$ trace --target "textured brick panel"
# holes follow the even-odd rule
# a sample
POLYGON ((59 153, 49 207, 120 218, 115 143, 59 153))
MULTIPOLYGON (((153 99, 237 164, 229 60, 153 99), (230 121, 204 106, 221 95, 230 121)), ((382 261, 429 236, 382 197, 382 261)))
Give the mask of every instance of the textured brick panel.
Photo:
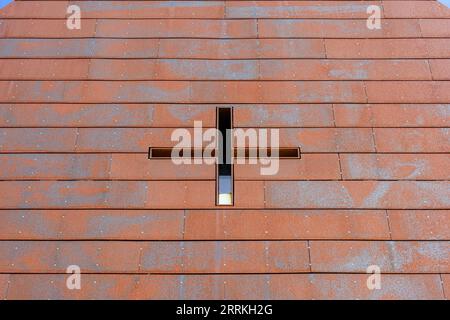
MULTIPOLYGON (((2 128, 0 132, 0 150, 4 152, 39 152, 43 151, 50 152, 134 152, 147 153, 149 147, 172 147, 179 141, 171 141, 171 136, 174 130, 173 128, 37 128, 2 128), (20 133, 21 139, 15 139, 20 133)), ((375 147, 371 128, 281 128, 279 131, 280 139, 279 143, 281 147, 301 147, 302 152, 375 152, 375 147)), ((446 129, 375 129, 377 146, 381 150, 391 150, 391 152, 407 152, 422 141, 433 138, 441 144, 433 146, 424 145, 415 152, 433 152, 437 150, 445 151, 447 146, 446 129), (384 141, 390 130, 397 131, 396 135, 406 140, 402 146, 401 142, 384 141), (408 135, 413 134, 422 138, 413 143, 407 140, 408 135), (388 146, 383 145, 388 143, 398 145, 388 146)), ((189 128, 189 133, 193 136, 193 129, 189 128)))
POLYGON ((260 62, 261 79, 266 80, 369 80, 431 80, 431 75, 427 61, 423 60, 321 60, 279 60, 275 61, 269 60, 265 60, 260 62))
POLYGON ((148 160, 146 154, 112 154, 111 158, 110 179, 134 179, 139 180, 143 179, 154 180, 215 180, 215 173, 216 169, 214 165, 203 164, 181 165, 176 165, 170 159, 166 160, 157 160, 159 159, 148 160))
POLYGON ((449 242, 426 241, 418 242, 406 241, 408 242, 378 242, 356 241, 311 241, 310 241, 312 272, 365 272, 368 267, 372 265, 376 265, 380 267, 382 273, 432 273, 449 272, 450 268, 449 258, 450 250, 450 246, 449 242))
MULTIPOLYGON (((90 155, 86 154, 80 155, 56 154, 1 154, 0 159, 2 165, 0 169, 0 178, 6 180, 28 180, 63 179, 108 179, 111 165, 110 155, 90 155)), ((144 154, 140 155, 145 158, 144 154)))
POLYGON ((341 128, 337 129, 331 128, 306 128, 302 129, 292 128, 286 128, 284 129, 280 129, 279 133, 280 139, 279 143, 281 147, 301 147, 302 152, 375 152, 375 147, 371 129, 361 128, 341 128))
POLYGON ((450 14, 447 7, 437 1, 384 1, 383 4, 384 14, 386 18, 413 18, 417 17, 424 18, 449 18, 450 14))
POLYGON ((381 211, 309 210, 266 210, 262 211, 248 210, 205 210, 188 210, 186 214, 185 231, 185 239, 287 239, 389 239, 389 230, 385 212, 381 211))
POLYGON ((450 156, 442 154, 422 154, 420 155, 412 154, 340 154, 343 176, 345 180, 361 179, 364 180, 401 180, 405 179, 410 180, 445 180, 450 179, 450 156))
MULTIPOLYGON (((214 207, 215 186, 213 181, 184 182, 180 181, 154 181, 150 182, 142 181, 51 181, 46 182, 40 181, 18 182, 0 182, 0 188, 5 196, 0 202, 1 208, 184 208, 188 207, 195 208, 214 207)), ((252 202, 248 200, 248 205, 252 202)))
POLYGON ((375 81, 366 83, 368 102, 377 103, 447 103, 450 99, 450 83, 442 81, 441 82, 435 81, 422 82, 418 81, 402 82, 395 82, 385 81, 381 82, 375 81))
MULTIPOLYGON (((234 61, 224 60, 183 60, 177 59, 137 60, 125 59, 117 60, 105 59, 83 60, 65 59, 61 60, 41 59, 28 59, 6 60, 0 60, 1 79, 32 80, 137 80, 370 80, 431 80, 430 68, 426 60, 296 60, 238 60, 234 61)), ((449 60, 431 60, 431 65, 434 79, 446 79, 446 71, 449 60)))
POLYGON ((45 242, 21 241, 1 241, 0 250, 4 258, 0 265, 1 272, 25 273, 64 273, 67 267, 71 265, 78 265, 83 272, 90 273, 134 273, 138 272, 189 273, 260 273, 299 272, 309 270, 309 257, 306 241, 272 242, 263 241, 249 242, 161 242, 134 242, 98 241, 94 242, 82 241, 45 242))
POLYGON ((167 210, 160 211, 150 210, 116 210, 110 211, 94 210, 3 210, 0 213, 0 238, 4 240, 53 240, 57 239, 72 240, 99 239, 128 240, 181 240, 183 232, 183 211, 167 210))
POLYGON ((5 152, 19 152, 32 150, 38 152, 44 151, 49 152, 68 151, 72 151, 75 149, 75 145, 77 138, 77 129, 63 128, 59 129, 49 128, 30 129, 14 128, 10 128, 8 129, 0 129, 0 151, 5 152), (20 139, 16 138, 20 135, 20 139))
POLYGON ((401 210, 396 211, 394 210, 389 210, 388 213, 389 214, 390 226, 392 234, 392 239, 399 240, 450 240, 450 210, 426 210, 422 211, 410 210, 405 211, 401 210))
POLYGON ((9 283, 8 284, 9 278, 10 276, 7 274, 1 274, 0 277, 0 299, 4 300, 5 299, 7 298, 7 295, 9 283))
POLYGON ((439 275, 383 275, 381 290, 368 290, 366 283, 368 275, 348 274, 326 274, 292 275, 282 275, 260 276, 256 275, 243 277, 236 277, 226 276, 225 299, 248 299, 254 297, 258 299, 331 299, 337 300, 346 299, 371 299, 375 300, 384 299, 443 299, 442 289, 440 285, 439 275))
POLYGON ((340 1, 338 2, 332 1, 265 1, 228 1, 226 5, 226 17, 229 18, 314 18, 367 18, 366 10, 368 5, 380 5, 380 1, 366 1, 362 2, 346 1, 340 1))
POLYGON ((10 276, 11 282, 7 299, 185 299, 247 299, 255 297, 262 299, 409 299, 444 299, 439 275, 383 275, 382 290, 368 290, 366 285, 367 275, 340 274, 280 275, 176 275, 83 275, 82 290, 68 290, 65 285, 67 275, 33 275, 18 274, 10 276))
POLYGON ((448 274, 442 274, 441 277, 443 282, 442 284, 444 295, 445 298, 448 299, 450 290, 450 275, 448 274))
POLYGON ((346 181, 342 182, 334 181, 325 182, 317 181, 267 181, 266 186, 265 198, 268 208, 368 208, 375 209, 380 208, 403 209, 436 209, 440 208, 445 209, 449 206, 450 193, 447 182, 399 181, 388 182, 366 181, 346 181))
POLYGON ((59 80, 83 80, 88 78, 89 62, 88 60, 57 60, 45 59, 35 60, 23 59, 13 60, 7 59, 9 60, 0 60, 0 79, 5 80, 9 79, 26 80, 50 80, 54 79, 59 80))
POLYGON ((450 132, 448 128, 436 128, 414 129, 410 129, 404 128, 400 129, 390 128, 380 128, 378 129, 374 129, 374 134, 378 152, 439 152, 449 152, 450 148, 450 132), (396 139, 392 139, 395 135, 396 139))
POLYGON ((450 59, 442 59, 436 60, 438 59, 434 60, 430 60, 430 66, 432 74, 434 80, 450 80, 450 59))
POLYGON ((105 20, 97 21, 96 37, 131 38, 170 38, 174 37, 179 38, 257 38, 257 27, 256 20, 172 20, 168 19, 154 20, 105 20))
MULTIPOLYGON (((227 40, 205 39, 161 39, 158 52, 158 57, 163 58, 182 58, 225 59, 241 59, 264 58, 325 58, 325 49, 323 45, 323 40, 319 39, 263 39, 259 40, 253 39, 240 40, 236 39, 227 40)), ((136 41, 141 42, 144 40, 137 40, 136 41)))
MULTIPOLYGON (((96 21, 85 19, 81 21, 81 29, 67 29, 67 19, 55 20, 49 20, 45 19, 39 20, 17 19, 4 19, 0 21, 0 36, 4 38, 23 38, 27 39, 32 38, 86 38, 95 36, 95 31, 96 21)), ((6 9, 4 8, 2 12, 6 9)))
POLYGON ((448 58, 450 51, 449 47, 450 39, 441 39, 338 39, 325 39, 325 45, 328 58, 352 58, 365 59, 370 58, 374 59, 381 58, 389 58, 393 59, 404 58, 448 58))
POLYGON ((360 127, 442 127, 450 125, 450 104, 358 104, 337 104, 333 106, 337 127, 344 127, 353 126, 360 127))
MULTIPOLYGON (((413 19, 409 19, 381 20, 381 29, 368 30, 366 23, 366 19, 355 20, 333 19, 304 19, 266 19, 262 20, 258 20, 258 32, 260 38, 271 37, 278 38, 306 38, 310 37, 325 38, 414 38, 422 37, 420 30, 419 20, 413 19)), ((435 34, 433 29, 429 35, 435 34)))
MULTIPOLYGON (((0 81, 0 93, 3 98, 2 102, 16 102, 95 103, 133 103, 137 102, 150 103, 183 103, 187 102, 200 103, 228 103, 232 101, 239 103, 328 103, 333 102, 342 103, 353 102, 360 103, 366 101, 363 82, 355 82, 308 81, 300 82, 246 82, 242 81, 234 82, 227 81, 217 82, 159 81, 114 82, 108 81, 69 81, 65 82, 45 81, 37 81, 33 83, 26 81, 0 81)), ((433 84, 442 91, 446 88, 444 84, 433 84)), ((374 100, 379 87, 374 87, 374 100)), ((423 82, 416 85, 425 85, 423 82)), ((379 82, 377 85, 383 87, 379 82)), ((425 86, 430 88, 431 84, 425 86)))
POLYGON ((333 113, 331 105, 312 104, 297 105, 287 104, 285 105, 233 105, 233 121, 235 127, 249 127, 253 128, 262 127, 333 127, 333 113))
POLYGON ((339 163, 338 156, 334 154, 306 154, 300 159, 282 159, 278 160, 278 172, 274 175, 261 175, 261 169, 271 167, 276 169, 275 159, 271 160, 271 164, 249 164, 248 158, 245 164, 234 164, 234 174, 235 180, 286 180, 290 179, 303 180, 305 179, 310 180, 331 180, 340 178, 339 163))
POLYGON ((184 105, 140 104, 31 104, 0 104, 0 124, 4 127, 32 127, 39 126, 64 127, 172 127, 192 127, 195 121, 202 121, 203 127, 215 127, 215 105, 184 105))
MULTIPOLYGON (((147 2, 137 1, 70 1, 70 4, 78 5, 83 13, 83 18, 184 18, 223 18, 224 10, 222 1, 176 1, 169 3, 162 1, 151 1, 147 2)), ((67 8, 69 1, 34 1, 29 3, 18 1, 1 12, 0 17, 15 18, 65 18, 67 8)))
POLYGON ((424 37, 450 37, 450 19, 421 19, 419 20, 421 32, 424 37))
POLYGON ((209 59, 243 59, 266 58, 325 58, 325 48, 321 39, 264 39, 260 40, 252 39, 134 39, 28 39, 0 39, 0 58, 61 58, 86 58, 90 57, 101 58, 184 58, 209 59))

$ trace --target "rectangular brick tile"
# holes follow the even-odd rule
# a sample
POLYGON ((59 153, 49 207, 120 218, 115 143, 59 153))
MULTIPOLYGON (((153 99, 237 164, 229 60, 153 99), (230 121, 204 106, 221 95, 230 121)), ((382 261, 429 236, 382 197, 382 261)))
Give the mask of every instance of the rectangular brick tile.
POLYGON ((228 1, 226 4, 226 18, 367 18, 366 10, 368 5, 375 4, 380 5, 380 1, 367 1, 356 3, 352 1, 341 1, 337 2, 331 1, 228 1))
POLYGON ((8 280, 9 282, 10 275, 6 274, 1 274, 0 277, 0 299, 5 300, 6 300, 7 296, 8 289, 9 285, 8 280))
POLYGON ((120 58, 125 59, 148 58, 171 58, 221 59, 292 58, 325 58, 323 40, 317 39, 219 39, 95 39, 0 39, 0 58, 95 58, 120 58))
POLYGON ((448 19, 420 19, 419 21, 421 32, 424 37, 444 37, 442 38, 450 37, 450 20, 448 19))
POLYGON ((448 57, 450 51, 449 47, 450 39, 325 39, 327 57, 331 59, 336 58, 351 58, 366 59, 389 58, 393 59, 410 58, 444 58, 448 57))
MULTIPOLYGON (((261 102, 266 103, 329 103, 362 102, 366 102, 366 97, 362 82, 315 81, 281 82, 270 81, 268 82, 261 82, 259 88, 260 92, 259 97, 261 102)), ((243 87, 241 90, 245 90, 243 87)))
MULTIPOLYGON (((197 81, 193 82, 183 81, 135 81, 131 82, 95 81, 67 81, 63 82, 49 81, 0 81, 0 102, 22 102, 31 103, 35 102, 74 103, 134 103, 138 102, 149 103, 232 103, 331 103, 366 102, 363 82, 338 82, 324 81, 284 82, 224 81, 197 81)), ((431 84, 442 91, 442 97, 435 100, 442 100, 448 95, 443 92, 446 86, 438 83, 429 84, 417 82, 417 86, 425 86, 431 90, 431 84)), ((374 90, 385 86, 381 82, 374 90)), ((376 100, 374 91, 371 99, 376 100)))
POLYGON ((448 155, 434 154, 375 154, 341 154, 340 157, 342 167, 343 177, 346 180, 360 179, 365 180, 401 180, 405 179, 410 180, 446 180, 450 179, 450 158, 448 155))
MULTIPOLYGON (((82 152, 111 152, 148 153, 148 147, 173 147, 179 140, 174 141, 170 140, 175 128, 82 128, 78 129, 60 128, 5 128, 0 130, 0 149, 4 152, 20 152, 24 151, 31 152, 71 152, 75 151, 82 152), (21 135, 23 140, 16 140, 17 134, 21 135), (56 135, 59 139, 48 139, 56 135)), ((370 128, 280 128, 279 133, 279 147, 301 147, 301 152, 375 152, 372 133, 370 128)), ((194 129, 187 129, 192 138, 194 129)), ((376 129, 380 130, 391 130, 389 129, 376 129)), ((269 136, 274 133, 268 132, 269 136)))
POLYGON ((158 53, 159 39, 96 39, 92 38, 90 39, 0 39, 0 58, 58 58, 62 57, 67 58, 88 58, 92 57, 103 58, 156 58, 158 53))
POLYGON ((381 269, 381 273, 430 273, 449 272, 450 268, 449 260, 450 246, 448 242, 424 241, 418 242, 404 241, 375 242, 367 241, 310 241, 312 272, 366 272, 367 268, 372 265, 377 265, 381 269))
POLYGON ((434 60, 429 60, 431 70, 432 74, 434 80, 450 80, 450 59, 436 59, 434 60))
POLYGON ((155 181, 150 183, 149 184, 149 191, 147 199, 147 206, 151 208, 161 208, 165 209, 170 208, 210 208, 215 206, 215 181, 188 181, 184 182, 178 181, 155 181))
MULTIPOLYGON (((149 147, 171 147, 177 144, 179 140, 172 141, 171 136, 175 129, 169 128, 116 128, 112 129, 108 128, 82 128, 78 130, 79 134, 77 142, 77 151, 82 152, 107 152, 111 151, 130 152, 136 152, 147 153, 149 147)), ((193 129, 189 129, 187 132, 193 136, 193 129)))
POLYGON ((369 30, 366 24, 366 19, 355 20, 335 19, 263 19, 258 21, 258 33, 260 38, 306 38, 310 37, 321 38, 407 38, 416 38, 421 36, 419 21, 415 19, 401 19, 389 20, 383 19, 381 22, 381 29, 369 30))
MULTIPOLYGON (((0 178, 6 180, 35 180, 58 179, 109 179, 110 155, 81 154, 77 155, 63 154, 1 154, 0 159, 2 166, 0 169, 0 178)), ((140 156, 145 158, 145 154, 140 156)))
POLYGON ((373 103, 447 103, 450 99, 450 83, 443 81, 410 81, 406 82, 376 81, 371 81, 366 83, 367 96, 368 102, 373 103))
POLYGON ((114 80, 118 79, 125 80, 259 80, 259 75, 258 60, 237 60, 233 61, 227 60, 188 60, 174 59, 144 60, 132 60, 130 59, 124 60, 96 59, 91 61, 89 78, 95 80, 114 80))
POLYGON ((0 252, 2 259, 0 262, 0 271, 3 273, 32 273, 30 272, 44 273, 56 270, 55 265, 57 262, 57 254, 56 249, 58 244, 54 242, 34 242, 22 241, 24 242, 16 241, 0 241, 0 252))
MULTIPOLYGON (((283 58, 325 58, 325 52, 323 44, 321 39, 255 39, 161 39, 158 54, 158 58, 186 58, 209 59, 230 59, 283 58)), ((0 57, 2 52, 0 51, 0 57)))
POLYGON ((236 181, 234 184, 234 207, 239 208, 261 208, 265 206, 264 188, 264 181, 236 181))
POLYGON ((190 105, 144 104, 89 104, 85 105, 81 104, 0 104, 0 125, 4 127, 31 127, 40 126, 63 127, 80 127, 84 126, 89 127, 192 127, 195 121, 202 121, 203 127, 215 127, 215 117, 216 105, 190 105))
POLYGON ((196 241, 194 242, 153 242, 143 245, 140 270, 145 272, 202 273, 249 273, 264 272, 268 273, 279 272, 295 272, 304 271, 309 268, 308 251, 305 241, 275 242, 261 241, 251 242, 221 241, 196 241))
POLYGON ((392 235, 392 239, 397 240, 450 240, 450 210, 390 210, 388 211, 392 235))
POLYGON ((443 281, 442 286, 444 293, 445 298, 448 300, 450 289, 450 275, 448 274, 443 274, 441 275, 442 281, 443 281))
POLYGON ((361 127, 441 127, 450 125, 450 104, 357 104, 337 104, 333 106, 337 127, 346 127, 350 126, 361 127))
POLYGON ((60 300, 65 299, 70 300, 93 299, 132 299, 137 295, 136 286, 143 276, 129 275, 115 275, 83 274, 81 280, 81 290, 69 290, 66 284, 67 278, 67 274, 14 274, 9 277, 11 282, 8 294, 8 300, 60 300))
POLYGON ((190 240, 223 239, 264 239, 269 240, 282 239, 286 240, 301 239, 389 239, 389 229, 385 211, 323 210, 193 210, 188 210, 186 214, 185 231, 184 238, 190 240))
MULTIPOLYGON (((383 299, 444 299, 439 275, 383 275, 381 290, 369 290, 366 284, 368 275, 346 274, 310 274, 244 275, 122 275, 92 274, 84 275, 82 286, 83 290, 68 290, 66 286, 66 275, 26 274, 15 274, 9 276, 11 281, 8 299, 41 299, 184 299, 188 300, 195 299, 372 299, 376 300, 383 299)), ((443 274, 444 282, 447 277, 443 274)))
POLYGON ((331 180, 340 178, 338 156, 335 154, 305 154, 299 159, 279 159, 277 164, 276 159, 271 159, 269 164, 250 164, 247 158, 246 164, 234 164, 234 174, 235 180, 306 180, 331 180), (273 168, 274 175, 262 175, 262 168, 273 168))
POLYGON ((88 78, 89 60, 57 60, 41 59, 37 60, 27 59, 13 59, 3 60, 0 60, 0 79, 5 80, 10 80, 14 79, 19 80, 83 80, 88 78))
POLYGON ((142 179, 155 180, 215 180, 215 165, 211 164, 184 164, 178 165, 173 163, 171 159, 161 160, 163 159, 155 159, 149 160, 145 154, 113 154, 111 157, 110 179, 134 179, 138 180, 142 179))
POLYGON ((28 1, 24 2, 16 1, 7 6, 0 11, 0 17, 3 18, 62 18, 62 19, 66 18, 66 12, 69 1, 28 1))
POLYGON ((280 147, 301 147, 301 152, 374 152, 375 148, 372 135, 371 130, 366 128, 341 128, 337 129, 333 128, 283 128, 279 130, 280 142, 280 147))
POLYGON ((26 39, 35 38, 89 38, 95 36, 95 30, 96 20, 81 19, 81 29, 67 29, 67 19, 54 20, 42 19, 34 19, 30 20, 26 19, 5 19, 0 21, 0 35, 5 38, 22 38, 26 39))
POLYGON ((186 19, 178 19, 124 20, 101 19, 97 21, 96 37, 102 37, 125 38, 197 38, 256 38, 257 34, 256 20, 208 20, 186 19))
POLYGON ((383 8, 384 14, 386 18, 449 18, 450 14, 447 10, 447 7, 437 1, 429 2, 431 1, 410 1, 406 2, 398 1, 384 1, 383 4, 383 8))
POLYGON ((223 1, 209 1, 205 2, 193 1, 174 1, 168 4, 166 1, 152 1, 148 2, 136 1, 122 2, 124 1, 93 1, 89 2, 81 1, 72 1, 72 3, 80 6, 85 18, 215 18, 224 18, 224 6, 223 1))
POLYGON ((261 79, 264 80, 431 80, 430 70, 426 60, 261 60, 260 65, 261 79))
MULTIPOLYGON (((107 182, 101 181, 45 181, 9 182, 0 182, 0 189, 5 196, 0 201, 0 208, 43 208, 47 209, 54 208, 131 208, 213 208, 215 203, 215 181, 154 181, 150 182, 142 181, 111 181, 107 182)), ((236 202, 248 205, 254 202, 249 199, 236 202)), ((261 187, 261 200, 255 201, 260 207, 263 199, 262 185, 261 187)))
POLYGON ((61 128, 57 129, 53 128, 5 128, 0 130, 0 151, 5 152, 22 152, 26 151, 43 152, 54 152, 63 151, 67 152, 74 151, 77 137, 76 129, 66 128, 61 128))
POLYGON ((22 210, 0 210, 0 240, 21 240, 34 239, 38 240, 45 239, 55 239, 60 236, 61 224, 61 216, 58 212, 46 211, 22 210))
POLYGON ((84 240, 89 239, 98 240, 180 240, 183 232, 183 212, 174 210, 157 211, 153 210, 114 210, 110 211, 98 210, 1 210, 0 214, 0 239, 5 240, 55 240, 59 239, 70 240, 84 240))
POLYGON ((378 182, 374 181, 346 181, 342 182, 336 181, 269 181, 265 183, 266 187, 265 196, 267 208, 358 208, 375 209, 379 208, 396 209, 441 209, 448 208, 450 196, 447 182, 401 181, 378 182))
POLYGON ((288 105, 233 105, 233 121, 235 127, 250 127, 252 128, 263 127, 333 127, 333 115, 332 106, 328 104, 314 104, 294 105, 290 104, 288 105))
POLYGON ((421 152, 448 152, 450 149, 450 143, 449 128, 425 128, 421 129, 411 128, 375 128, 374 131, 376 144, 378 152, 412 152, 416 153, 421 152), (395 140, 391 138, 395 136, 395 140))

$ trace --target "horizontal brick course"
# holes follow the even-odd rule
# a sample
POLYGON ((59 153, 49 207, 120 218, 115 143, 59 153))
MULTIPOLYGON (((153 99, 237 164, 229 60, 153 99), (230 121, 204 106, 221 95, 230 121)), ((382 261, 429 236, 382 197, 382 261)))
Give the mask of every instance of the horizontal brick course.
POLYGON ((0 299, 442 299, 449 298, 449 187, 449 68, 450 50, 449 11, 437 1, 389 1, 14 1, 0 11, 0 258, 0 299), (210 165, 175 166, 169 159, 147 159, 148 147, 172 147, 171 135, 176 128, 187 128, 191 134, 194 121, 201 121, 204 128, 216 127, 216 107, 233 107, 233 128, 279 128, 280 147, 301 148, 301 159, 282 159, 277 175, 261 176, 261 165, 234 164, 234 206, 216 206, 216 166, 210 165), (69 264, 81 265, 83 290, 68 290, 66 269, 69 264), (68 5, 80 5, 82 30, 69 30, 66 25, 68 5), (366 25, 369 5, 381 6, 382 29, 370 30, 366 25), (381 290, 369 290, 367 267, 374 264, 381 267, 381 290))
POLYGON ((444 209, 448 207, 450 195, 447 182, 395 181, 390 182, 374 181, 345 181, 341 182, 335 181, 324 182, 318 181, 267 181, 266 186, 266 207, 271 208, 357 208, 376 209, 380 208, 397 209, 444 209))
MULTIPOLYGON (((366 285, 367 275, 349 274, 342 274, 246 275, 145 275, 85 275, 84 290, 66 290, 66 275, 24 275, 18 274, 9 276, 10 282, 7 299, 116 299, 120 298, 125 299, 248 299, 252 298, 265 299, 406 299, 414 300, 421 299, 444 299, 439 275, 384 275, 381 290, 369 290, 366 285)), ((449 277, 444 276, 446 282, 449 277)))
POLYGON ((414 154, 342 154, 340 157, 342 166, 343 178, 347 180, 359 179, 364 180, 445 180, 450 179, 450 159, 448 155, 440 154, 422 154, 418 155, 414 154))
POLYGON ((399 240, 450 240, 450 229, 449 220, 450 214, 449 210, 423 210, 425 211, 411 210, 401 211, 389 210, 388 213, 389 214, 390 226, 392 233, 392 239, 399 240))

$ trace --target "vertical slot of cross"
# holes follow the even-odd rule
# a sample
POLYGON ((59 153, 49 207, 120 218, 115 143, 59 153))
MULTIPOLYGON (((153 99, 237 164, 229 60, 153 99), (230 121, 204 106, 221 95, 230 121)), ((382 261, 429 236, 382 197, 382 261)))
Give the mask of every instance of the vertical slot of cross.
POLYGON ((233 205, 234 199, 233 195, 234 183, 233 175, 232 154, 233 147, 232 144, 232 127, 233 119, 232 108, 228 107, 226 108, 222 107, 218 107, 216 111, 216 127, 220 134, 218 141, 218 157, 216 167, 216 204, 221 206, 224 205, 233 205))

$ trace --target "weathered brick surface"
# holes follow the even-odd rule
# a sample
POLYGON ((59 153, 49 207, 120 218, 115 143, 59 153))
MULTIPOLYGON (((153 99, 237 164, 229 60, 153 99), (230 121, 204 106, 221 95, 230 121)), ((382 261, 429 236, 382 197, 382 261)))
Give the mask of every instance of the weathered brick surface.
POLYGON ((219 238, 228 239, 389 239, 388 221, 385 214, 382 210, 367 211, 357 210, 237 210, 189 210, 186 212, 185 233, 185 239, 215 239, 219 238))
POLYGON ((448 210, 426 210, 422 211, 418 210, 388 210, 391 231, 392 233, 392 239, 399 240, 450 240, 450 221, 449 217, 450 213, 448 210))
POLYGON ((335 120, 338 127, 375 127, 448 127, 450 124, 450 104, 335 104, 334 107, 335 120))
POLYGON ((343 176, 345 180, 416 180, 446 180, 450 178, 450 160, 447 154, 422 154, 418 155, 414 154, 342 154, 340 157, 342 166, 343 176))
POLYGON ((382 273, 448 273, 450 268, 449 253, 450 255, 450 244, 446 242, 429 241, 415 242, 410 241, 404 242, 398 242, 394 241, 390 242, 346 241, 311 241, 311 261, 312 271, 319 272, 365 272, 368 267, 372 265, 376 265, 380 267, 382 273))
POLYGON ((436 1, 388 1, 14 1, 0 11, 0 299, 440 299, 449 298, 449 197, 450 51, 449 10, 436 1), (301 148, 301 159, 281 159, 278 173, 269 177, 260 174, 261 165, 234 165, 234 206, 216 207, 216 167, 209 165, 174 165, 169 159, 147 160, 148 147, 172 147, 176 142, 170 139, 175 128, 187 128, 191 134, 194 121, 201 121, 204 128, 216 127, 216 106, 233 107, 233 127, 280 129, 280 147, 301 148), (67 290, 65 270, 70 263, 83 267, 82 290, 67 290), (382 290, 368 290, 366 268, 373 263, 381 266, 382 290), (80 31, 66 28, 67 5, 80 5, 82 16, 80 31), (382 6, 382 29, 370 30, 366 25, 369 5, 382 6))
MULTIPOLYGON (((367 275, 351 274, 309 274, 249 275, 97 275, 85 275, 84 290, 68 290, 65 284, 66 280, 66 275, 24 274, 14 274, 9 276, 10 283, 7 299, 139 299, 248 299, 252 298, 265 299, 405 299, 411 300, 436 299, 444 299, 439 275, 384 275, 382 290, 369 290, 366 285, 367 275)), ((448 277, 443 274, 444 279, 448 282, 448 277)))

